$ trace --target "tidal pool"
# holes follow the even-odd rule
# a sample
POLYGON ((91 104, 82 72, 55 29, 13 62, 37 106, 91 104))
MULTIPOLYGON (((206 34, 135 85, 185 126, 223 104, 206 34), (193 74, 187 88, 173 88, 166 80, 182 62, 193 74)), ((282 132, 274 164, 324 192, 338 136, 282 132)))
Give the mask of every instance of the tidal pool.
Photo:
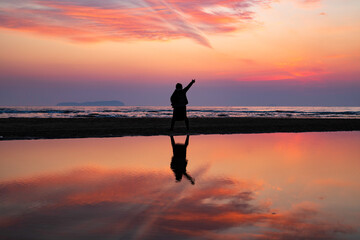
POLYGON ((360 239, 360 132, 339 132, 335 133, 288 133, 187 136, 126 137, 120 138, 7 141, 0 141, 0 239, 7 239, 162 239, 360 239))

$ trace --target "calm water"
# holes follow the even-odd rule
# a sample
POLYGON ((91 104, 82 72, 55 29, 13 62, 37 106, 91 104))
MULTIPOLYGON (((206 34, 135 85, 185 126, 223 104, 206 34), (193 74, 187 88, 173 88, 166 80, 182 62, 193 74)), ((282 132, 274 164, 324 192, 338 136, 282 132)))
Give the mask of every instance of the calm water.
POLYGON ((0 239, 204 239, 360 239, 360 132, 340 132, 335 133, 289 133, 191 136, 186 147, 186 136, 175 136, 173 145, 170 137, 133 137, 98 139, 38 140, 26 141, 0 141, 0 239))
MULTIPOLYGON (((162 107, 156 106, 145 106, 141 107, 137 106, 111 107, 33 107, 30 106, 26 107, 0 107, 0 118, 21 117, 52 118, 66 118, 89 117, 172 117, 172 108, 169 106, 162 107)), ((188 116, 191 117, 272 117, 301 118, 360 118, 360 107, 260 107, 224 107, 188 107, 188 116)))

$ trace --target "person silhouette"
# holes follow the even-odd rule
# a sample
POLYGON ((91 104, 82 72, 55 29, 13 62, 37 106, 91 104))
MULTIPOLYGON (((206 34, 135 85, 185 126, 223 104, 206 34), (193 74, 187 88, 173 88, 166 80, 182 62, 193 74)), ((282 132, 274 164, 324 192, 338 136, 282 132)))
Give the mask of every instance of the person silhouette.
POLYGON ((171 100, 171 104, 173 108, 173 116, 171 122, 171 126, 170 130, 172 131, 174 128, 175 121, 185 121, 186 127, 188 131, 189 129, 189 121, 187 117, 186 110, 186 105, 188 104, 188 100, 186 96, 187 91, 189 90, 191 86, 195 83, 195 79, 194 79, 184 88, 182 88, 182 84, 177 82, 176 87, 170 99, 171 100))
POLYGON ((171 140, 171 143, 173 151, 173 155, 171 161, 170 167, 174 173, 176 181, 179 182, 182 180, 182 176, 185 176, 191 183, 193 186, 195 183, 195 179, 193 178, 187 173, 186 169, 188 161, 186 158, 187 147, 189 143, 189 135, 187 135, 186 139, 185 144, 176 144, 173 136, 170 136, 171 140))

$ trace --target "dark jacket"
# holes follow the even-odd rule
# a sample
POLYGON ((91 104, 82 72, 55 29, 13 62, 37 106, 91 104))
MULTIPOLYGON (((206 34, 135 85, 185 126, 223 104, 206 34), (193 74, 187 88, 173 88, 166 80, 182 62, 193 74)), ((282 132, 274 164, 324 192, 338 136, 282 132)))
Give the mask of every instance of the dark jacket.
POLYGON ((170 99, 172 107, 183 107, 187 105, 188 103, 187 97, 186 96, 186 92, 182 89, 180 90, 175 90, 170 99))
POLYGON ((188 104, 188 100, 186 94, 186 93, 190 88, 192 86, 193 82, 192 82, 189 84, 183 89, 175 89, 175 90, 170 98, 172 107, 184 107, 188 104))

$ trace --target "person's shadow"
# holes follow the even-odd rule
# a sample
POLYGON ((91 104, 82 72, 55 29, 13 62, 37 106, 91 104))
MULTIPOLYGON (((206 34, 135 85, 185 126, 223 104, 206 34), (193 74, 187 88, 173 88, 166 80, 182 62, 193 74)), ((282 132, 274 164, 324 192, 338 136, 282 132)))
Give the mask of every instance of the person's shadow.
POLYGON ((181 144, 175 143, 174 138, 173 136, 170 136, 171 140, 171 143, 173 151, 173 156, 171 160, 171 164, 170 166, 175 175, 175 178, 178 183, 182 180, 182 176, 185 176, 194 186, 195 182, 195 179, 190 176, 187 172, 186 169, 188 161, 186 158, 187 147, 189 144, 189 135, 187 135, 186 139, 185 144, 181 144))

